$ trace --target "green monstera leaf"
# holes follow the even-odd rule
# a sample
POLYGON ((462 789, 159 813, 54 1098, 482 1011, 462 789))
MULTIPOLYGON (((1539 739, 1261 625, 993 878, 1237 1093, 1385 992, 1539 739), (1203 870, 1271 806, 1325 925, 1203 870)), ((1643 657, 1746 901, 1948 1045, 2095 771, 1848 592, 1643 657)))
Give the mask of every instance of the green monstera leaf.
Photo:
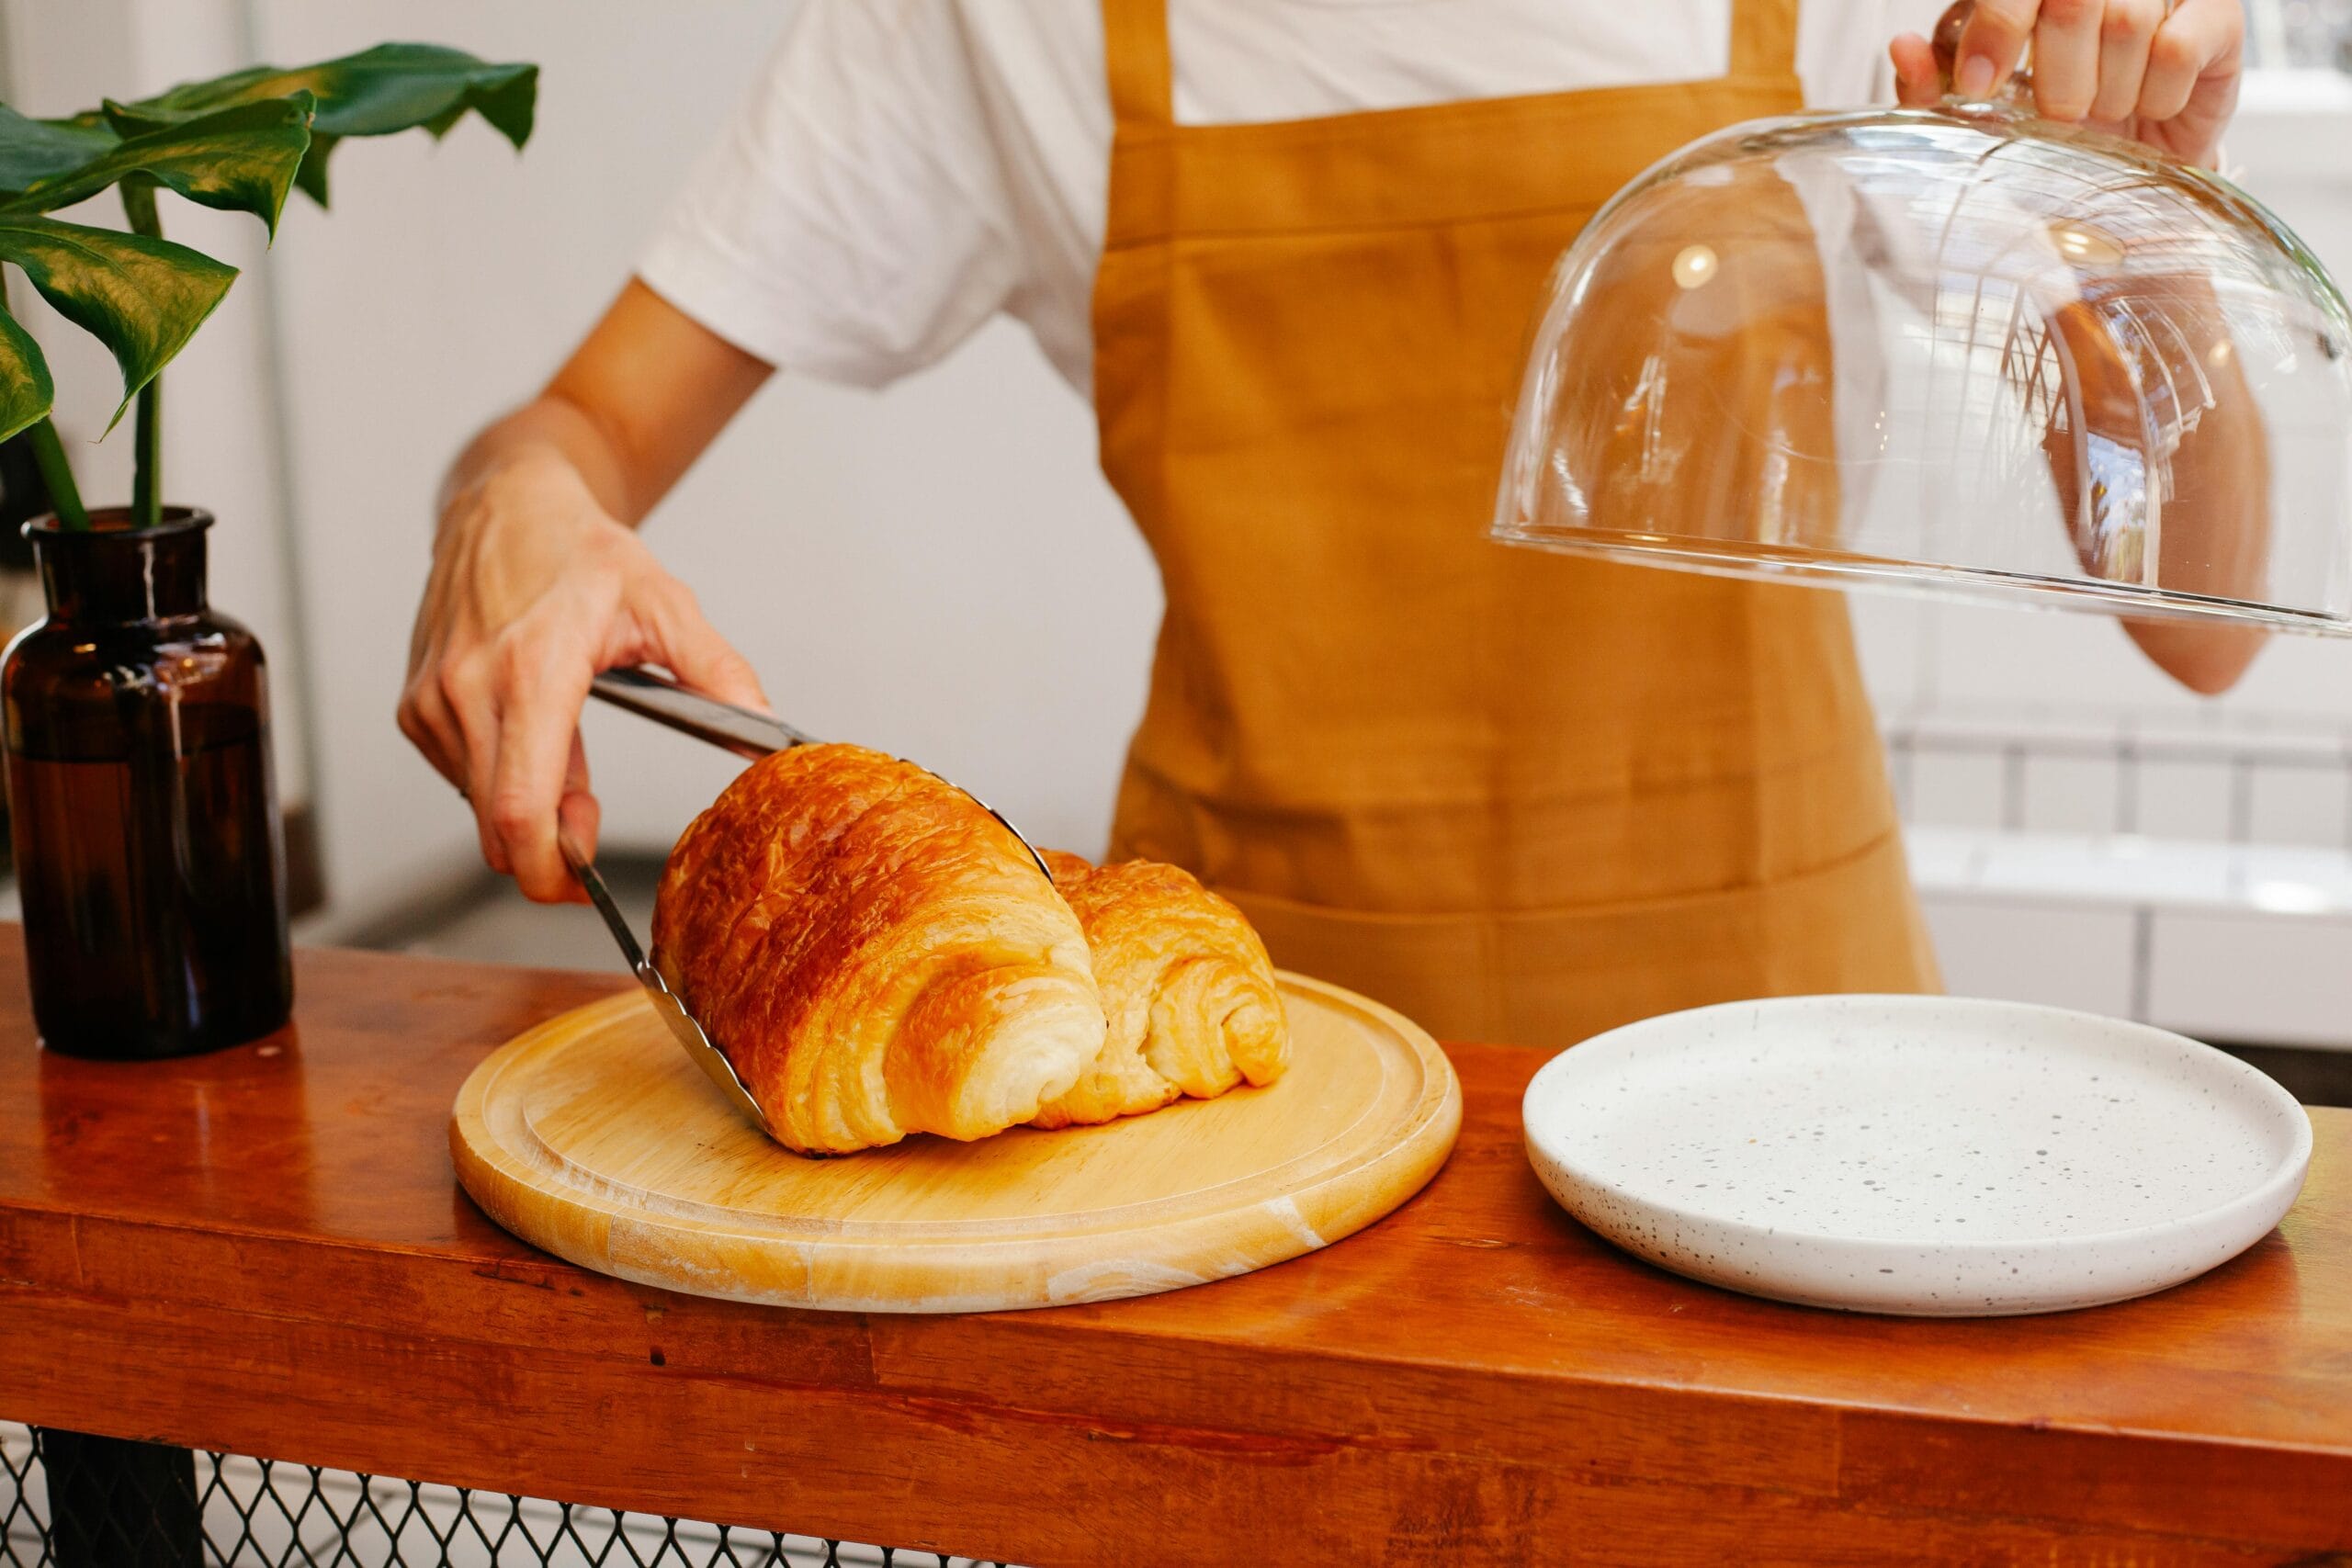
POLYGON ((149 99, 105 105, 101 117, 119 134, 134 135, 226 107, 305 92, 315 100, 311 145, 296 182, 322 207, 327 203, 326 161, 335 144, 344 138, 388 135, 419 128, 442 136, 469 111, 477 113, 519 150, 534 129, 537 67, 527 63, 490 63, 460 50, 414 43, 386 43, 353 55, 295 69, 258 66, 209 82, 183 85, 149 99))
POLYGON ((311 141, 311 101, 307 94, 299 94, 230 107, 119 140, 110 137, 104 151, 74 167, 46 175, 0 197, 0 212, 46 212, 77 204, 126 179, 145 178, 204 206, 254 214, 274 232, 277 218, 311 141))
POLYGON ((0 440, 14 436, 47 415, 53 402, 54 389, 51 373, 38 344, 14 318, 0 311, 0 440))
MULTIPOLYGON (((228 291, 237 269, 169 241, 23 215, 0 214, 0 258, 18 266, 52 308, 99 340, 114 356, 122 376, 125 394, 113 420, 181 349, 228 291)), ((31 343, 19 333, 0 346, 20 356, 31 343)))
MULTIPOLYGON (((300 94, 207 113, 136 137, 121 138, 103 123, 33 122, 0 105, 0 257, 17 264, 46 299, 107 345, 123 373, 126 404, 187 342, 223 295, 235 271, 186 247, 143 237, 62 223, 11 224, 7 220, 74 206, 125 182, 164 186, 202 205, 255 214, 272 230, 310 143, 308 96, 300 94)), ((51 374, 36 343, 15 320, 0 315, 0 439, 45 418, 54 400, 51 374)))
POLYGON ((74 170, 109 152, 120 140, 108 127, 74 121, 41 121, 28 118, 0 104, 0 193, 14 195, 40 181, 74 170))
MULTIPOLYGON (((139 400, 133 506, 138 516, 157 515, 161 459, 158 374, 220 301, 236 270, 163 237, 155 194, 163 188, 206 206, 254 213, 274 232, 289 188, 298 186, 325 206, 327 157, 340 140, 423 129, 438 138, 468 114, 476 113, 519 149, 531 134, 536 105, 537 66, 491 63, 457 49, 396 42, 296 70, 259 66, 129 103, 113 101, 63 120, 32 120, 0 104, 0 260, 16 265, 59 312, 105 343, 122 371, 125 401, 139 400), (131 233, 85 227, 39 216, 85 201, 111 187, 119 190, 131 233)), ((80 515, 69 467, 45 416, 52 395, 51 373, 35 342, 0 309, 0 437, 30 426, 62 516, 80 515)))

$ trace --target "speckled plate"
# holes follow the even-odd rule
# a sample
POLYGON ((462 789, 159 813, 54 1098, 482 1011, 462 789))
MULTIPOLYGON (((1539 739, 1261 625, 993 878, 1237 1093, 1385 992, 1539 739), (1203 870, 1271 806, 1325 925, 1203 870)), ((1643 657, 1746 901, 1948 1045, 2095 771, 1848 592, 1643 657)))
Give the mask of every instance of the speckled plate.
POLYGON ((2032 1005, 1943 998, 1847 996, 1747 1001, 1662 1016, 1602 1034, 1551 1060, 1530 1083, 1523 1107, 1529 1155, 1544 1185, 1577 1219, 1620 1246, 1668 1269, 1736 1291, 1820 1307, 1909 1315, 2008 1315, 2072 1309, 2137 1297, 2185 1281, 2228 1260, 2269 1232, 2301 1192, 2312 1143, 2308 1118, 2292 1098, 2267 1076, 2218 1050, 2153 1027, 2032 1005))

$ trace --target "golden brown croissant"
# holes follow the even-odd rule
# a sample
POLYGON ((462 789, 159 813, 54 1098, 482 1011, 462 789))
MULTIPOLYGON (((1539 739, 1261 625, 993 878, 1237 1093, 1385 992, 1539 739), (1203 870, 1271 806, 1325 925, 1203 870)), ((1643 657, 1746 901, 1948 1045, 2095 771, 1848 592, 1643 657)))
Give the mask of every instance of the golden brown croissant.
POLYGON ((1045 856, 1057 887, 1077 914, 1091 950, 1093 969, 1109 1021, 1108 1035, 1091 1066, 1064 1094, 1049 1098, 1034 1122, 1041 1128, 1096 1122, 1158 1108, 1182 1094, 1212 1099, 1244 1080, 1257 1086, 1274 1080, 1288 1064, 1289 1036, 1282 999, 1262 942, 1238 909, 1177 867, 1142 861, 1096 868, 1076 855, 1048 851, 1045 856))
POLYGON ((745 770, 681 838, 662 874, 654 915, 655 962, 729 1060, 782 1142, 803 1152, 835 1153, 887 1145, 919 1131, 973 1140, 1028 1121, 1069 1090, 1105 1042, 1105 1019, 1080 923, 1013 833, 969 796, 915 766, 852 745, 813 745, 770 755, 745 770))

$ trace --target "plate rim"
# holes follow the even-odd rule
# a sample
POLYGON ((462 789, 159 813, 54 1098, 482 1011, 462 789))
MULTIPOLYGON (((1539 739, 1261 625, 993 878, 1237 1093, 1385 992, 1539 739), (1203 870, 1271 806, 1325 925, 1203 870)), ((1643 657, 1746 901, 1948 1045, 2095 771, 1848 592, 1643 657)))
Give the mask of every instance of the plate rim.
POLYGON ((1604 1032, 1553 1055, 1536 1070, 1521 1100, 1521 1124, 1531 1163, 1548 1163, 1589 1188, 1620 1195, 1623 1201, 1681 1215, 1685 1220, 1772 1242, 1817 1247, 1924 1250, 1946 1257, 2069 1250, 2106 1247, 2198 1230, 2242 1211, 2265 1209, 2284 1190, 2291 1198, 2305 1180, 2314 1144, 2308 1111, 2281 1086, 2259 1069, 2201 1041, 2146 1022, 2040 1003, 1920 993, 1827 993, 1734 1000, 1660 1014, 1604 1032), (2281 1163, 2243 1193, 2195 1213, 2136 1226, 2074 1235, 2013 1238, 1928 1239, 1804 1230, 1670 1207, 1654 1199, 1631 1197, 1546 1144, 1532 1109, 1536 1096, 1566 1076, 1565 1065, 1575 1053, 1607 1043, 1623 1046, 1625 1037, 1669 1023, 1688 1023, 1704 1016, 1753 1009, 1794 1012, 1826 1007, 1962 1007, 2084 1022, 2191 1047, 2252 1081, 2256 1093, 2293 1111, 2291 1145, 2281 1163))

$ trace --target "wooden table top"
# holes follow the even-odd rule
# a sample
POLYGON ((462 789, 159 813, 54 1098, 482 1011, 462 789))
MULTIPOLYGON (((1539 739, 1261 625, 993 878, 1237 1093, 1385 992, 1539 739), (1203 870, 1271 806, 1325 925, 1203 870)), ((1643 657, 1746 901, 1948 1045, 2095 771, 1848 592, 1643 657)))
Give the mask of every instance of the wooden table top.
POLYGON ((982 1316, 896 1317, 796 1313, 669 1294, 573 1269, 493 1228, 455 1185, 446 1143, 450 1100, 486 1051, 549 1014, 613 991, 624 979, 325 951, 300 955, 297 1025, 265 1043, 142 1067, 75 1062, 36 1048, 16 935, 0 938, 0 1416, 481 1487, 1038 1563, 1234 1562, 1877 1561, 2283 1562, 2352 1551, 2352 1111, 2314 1110, 2316 1149, 2305 1195, 2277 1233, 2207 1278, 2140 1303, 2048 1317, 1985 1322, 1869 1319, 1758 1302, 1668 1277, 1602 1245, 1550 1203, 1522 1158, 1517 1103, 1540 1052, 1450 1046, 1466 1093, 1463 1133, 1447 1169, 1405 1209, 1351 1240, 1255 1275, 1137 1301, 982 1316))

